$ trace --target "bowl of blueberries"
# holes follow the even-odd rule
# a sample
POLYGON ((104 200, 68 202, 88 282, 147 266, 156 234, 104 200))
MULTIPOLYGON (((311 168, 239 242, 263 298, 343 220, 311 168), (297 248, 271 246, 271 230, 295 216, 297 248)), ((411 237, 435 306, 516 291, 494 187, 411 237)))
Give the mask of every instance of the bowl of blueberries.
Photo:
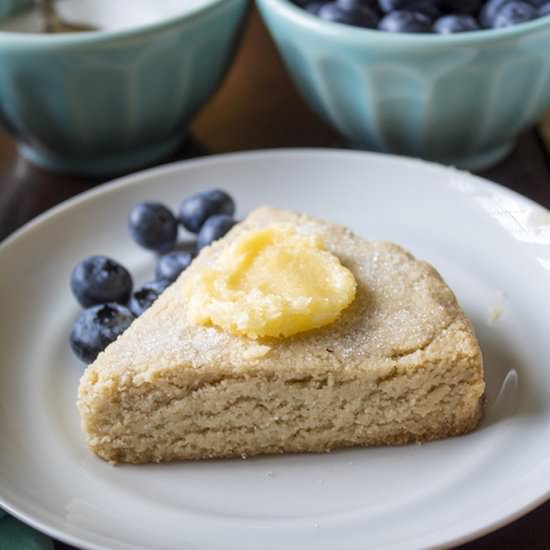
POLYGON ((353 147, 418 157, 477 171, 495 164, 511 150, 519 134, 537 121, 550 105, 550 0, 257 0, 258 6, 295 84, 311 107, 344 135, 353 147))

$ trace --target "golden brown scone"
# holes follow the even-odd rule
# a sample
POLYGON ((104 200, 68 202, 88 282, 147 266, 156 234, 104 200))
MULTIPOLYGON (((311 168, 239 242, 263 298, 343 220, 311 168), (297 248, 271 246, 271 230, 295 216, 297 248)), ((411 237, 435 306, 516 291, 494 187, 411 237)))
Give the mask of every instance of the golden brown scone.
POLYGON ((225 237, 206 249, 164 294, 86 369, 80 383, 78 404, 84 434, 91 449, 107 461, 137 463, 286 452, 312 452, 357 445, 387 445, 426 441, 465 433, 474 429, 480 420, 484 381, 481 352, 470 324, 451 291, 434 268, 390 242, 368 242, 343 227, 295 213, 260 207, 225 237), (277 222, 295 223, 302 231, 320 233, 328 248, 353 272, 358 284, 357 298, 332 325, 285 339, 254 340, 225 333, 217 328, 192 325, 187 318, 182 286, 200 265, 213 260, 242 230, 261 227, 277 222))

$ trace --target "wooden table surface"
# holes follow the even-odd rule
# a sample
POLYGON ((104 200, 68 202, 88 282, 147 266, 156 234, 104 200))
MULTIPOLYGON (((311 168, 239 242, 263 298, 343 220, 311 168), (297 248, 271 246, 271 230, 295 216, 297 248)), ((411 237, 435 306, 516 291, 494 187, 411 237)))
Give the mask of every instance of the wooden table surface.
MULTIPOLYGON (((235 63, 221 89, 196 120, 192 128, 192 137, 167 161, 225 152, 278 147, 346 147, 345 141, 311 112, 296 92, 287 76, 271 41, 257 14, 253 10, 235 63)), ((6 135, 0 132, 0 240, 41 212, 70 197, 103 182, 47 173, 29 165, 17 157, 15 145, 6 135)), ((498 165, 480 174, 532 198, 550 208, 550 160, 537 133, 531 131, 523 135, 513 153, 498 165)), ((548 550, 550 546, 550 500, 543 505, 517 521, 495 532, 461 547, 465 550, 478 550, 492 548, 507 550, 548 550)), ((57 549, 69 549, 65 544, 56 543, 57 549)))

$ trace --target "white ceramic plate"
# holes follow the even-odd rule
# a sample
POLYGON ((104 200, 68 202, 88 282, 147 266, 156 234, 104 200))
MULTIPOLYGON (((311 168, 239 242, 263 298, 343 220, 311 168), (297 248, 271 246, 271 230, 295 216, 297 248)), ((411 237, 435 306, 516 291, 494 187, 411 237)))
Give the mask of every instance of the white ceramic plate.
POLYGON ((0 248, 0 302, 2 314, 0 342, 0 504, 15 515, 54 536, 81 547, 110 549, 291 550, 411 549, 456 544, 478 536, 523 514, 550 496, 550 213, 523 197, 472 176, 435 165, 372 154, 318 151, 283 151, 214 157, 167 166, 130 176, 65 203, 18 232, 0 248), (347 450, 319 455, 296 455, 145 466, 109 466, 87 451, 80 432, 75 397, 82 366, 72 355, 66 338, 78 308, 68 289, 68 276, 74 264, 90 253, 104 253, 126 264, 140 282, 153 276, 153 258, 133 244, 126 230, 126 214, 137 201, 156 198, 175 208, 188 193, 215 186, 227 188, 237 198, 240 217, 261 203, 298 210, 345 224, 366 238, 395 240, 436 266, 456 292, 477 331, 485 357, 488 388, 486 414, 480 429, 468 436, 417 446, 347 450))

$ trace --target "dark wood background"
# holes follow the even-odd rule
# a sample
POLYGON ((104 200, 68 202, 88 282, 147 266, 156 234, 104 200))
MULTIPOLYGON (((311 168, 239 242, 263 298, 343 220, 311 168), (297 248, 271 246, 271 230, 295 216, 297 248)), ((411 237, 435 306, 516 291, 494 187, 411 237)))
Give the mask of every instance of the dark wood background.
MULTIPOLYGON (((257 14, 253 10, 235 63, 221 89, 196 120, 192 128, 191 138, 182 144, 180 151, 164 161, 176 160, 210 154, 255 149, 283 147, 346 147, 345 140, 311 112, 299 96, 288 78, 271 41, 257 14)), ((13 141, 0 131, 0 240, 41 212, 74 195, 103 182, 43 172, 18 158, 13 141)), ((500 164, 479 174, 519 192, 550 208, 550 158, 546 152, 539 134, 534 129, 522 135, 515 150, 500 164)), ((477 550, 495 548, 506 550, 550 550, 550 501, 519 520, 489 535, 460 547, 464 550, 477 550)), ((67 550, 68 546, 56 542, 56 548, 67 550)))

